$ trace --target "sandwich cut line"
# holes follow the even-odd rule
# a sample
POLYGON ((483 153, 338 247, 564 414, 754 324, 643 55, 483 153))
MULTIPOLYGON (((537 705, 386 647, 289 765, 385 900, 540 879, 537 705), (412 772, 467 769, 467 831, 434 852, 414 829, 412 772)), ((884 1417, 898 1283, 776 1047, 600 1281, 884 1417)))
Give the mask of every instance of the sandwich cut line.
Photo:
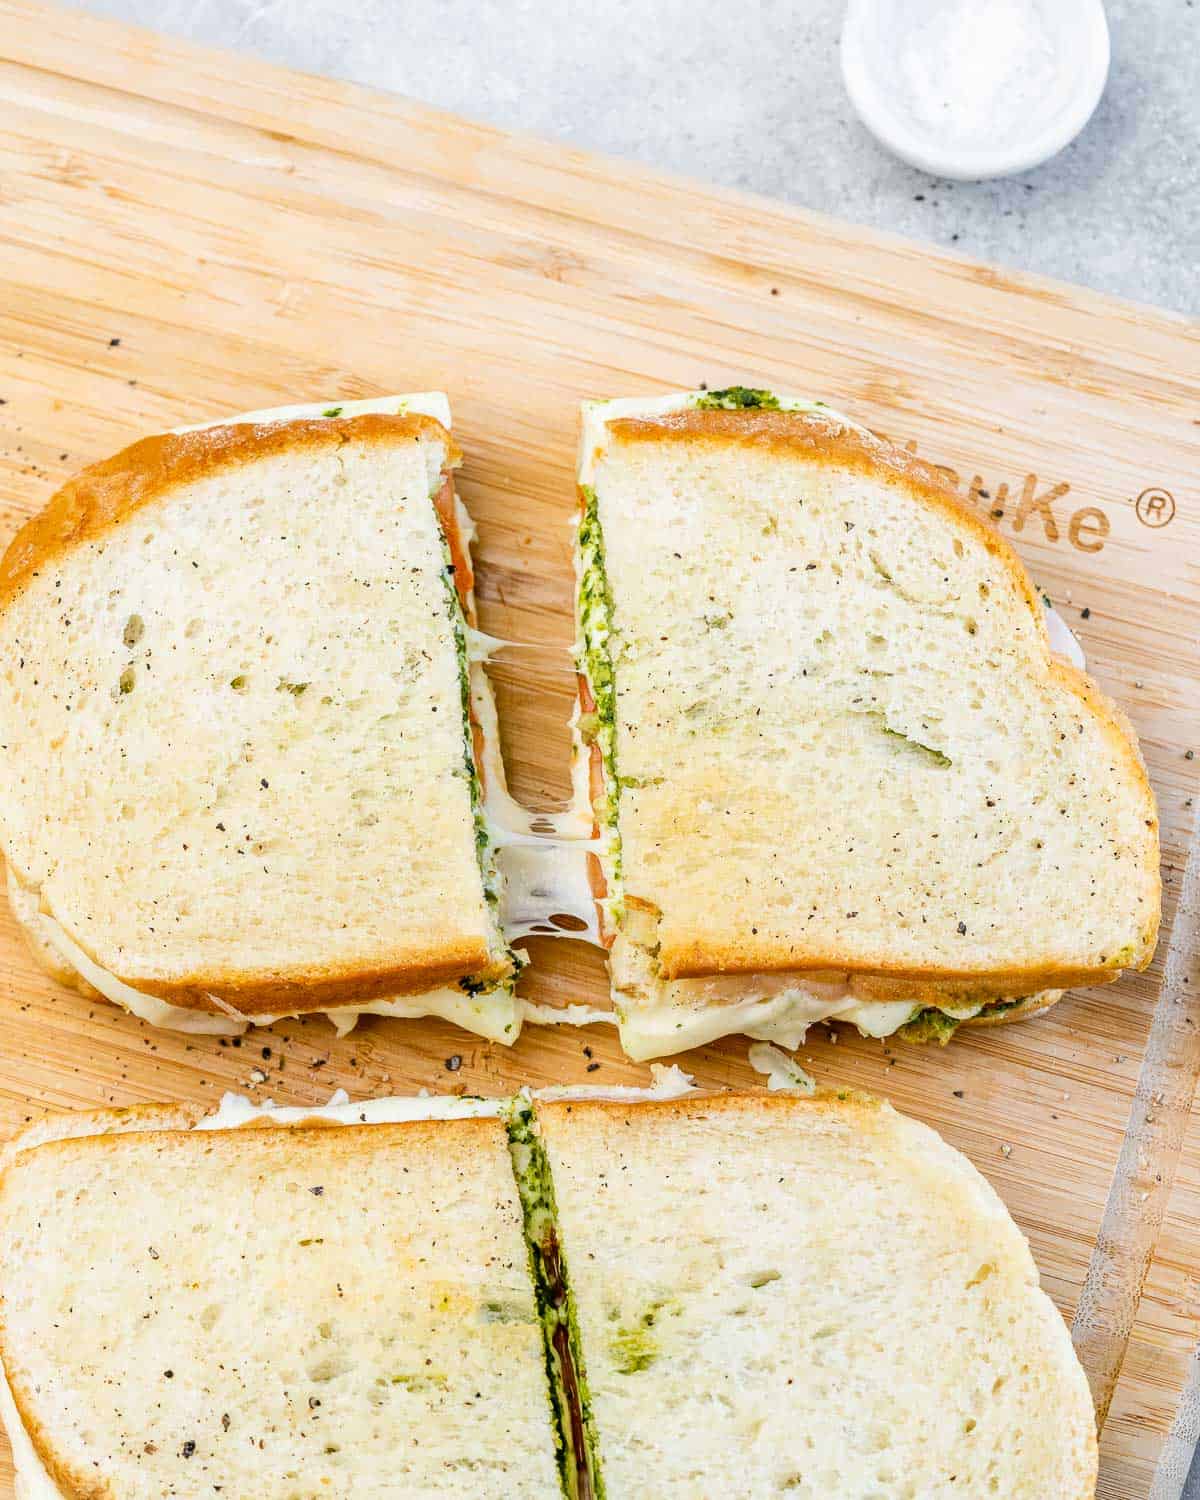
POLYGON ((585 1361, 564 1249, 559 1232, 552 1172, 537 1129, 535 1107, 528 1098, 519 1096, 509 1102, 505 1111, 515 1180, 520 1200, 531 1276, 541 1319, 548 1384, 555 1421, 560 1475, 565 1500, 605 1500, 606 1493, 599 1461, 595 1422, 589 1394, 585 1361))

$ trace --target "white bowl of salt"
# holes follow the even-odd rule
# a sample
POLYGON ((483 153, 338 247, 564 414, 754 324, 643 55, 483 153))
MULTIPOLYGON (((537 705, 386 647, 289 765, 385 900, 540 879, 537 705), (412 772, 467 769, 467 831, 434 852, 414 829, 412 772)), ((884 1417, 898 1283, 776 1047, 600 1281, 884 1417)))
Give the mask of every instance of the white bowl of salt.
POLYGON ((854 109, 880 142, 905 161, 938 177, 971 180, 1001 176, 1033 168, 1062 149, 1084 128, 1103 92, 1110 60, 1109 34, 1102 0, 849 0, 840 43, 843 76, 854 109))

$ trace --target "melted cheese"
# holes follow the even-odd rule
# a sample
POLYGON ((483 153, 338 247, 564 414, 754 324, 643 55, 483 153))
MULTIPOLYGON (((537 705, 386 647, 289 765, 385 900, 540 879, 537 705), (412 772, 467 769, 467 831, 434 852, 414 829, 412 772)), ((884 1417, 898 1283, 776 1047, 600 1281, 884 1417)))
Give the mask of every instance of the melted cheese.
POLYGON ((452 423, 449 401, 444 393, 435 391, 411 394, 392 395, 355 401, 329 401, 287 405, 241 413, 172 429, 176 433, 206 430, 213 427, 229 425, 261 424, 332 417, 352 417, 371 413, 392 414, 414 413, 433 417, 450 431, 452 423))
POLYGON ((749 993, 740 999, 679 1004, 618 1004, 618 1023, 622 1048, 636 1062, 674 1054, 707 1044, 726 1035, 742 1034, 756 1040, 777 1042, 790 1050, 801 1045, 811 1025, 835 1019, 856 1025, 864 1035, 880 1037, 892 1034, 907 1022, 920 1007, 912 1002, 868 1002, 856 999, 851 992, 836 993, 837 987, 811 984, 791 977, 773 994, 749 993))
POLYGON ((243 1096, 230 1092, 224 1094, 215 1113, 200 1120, 193 1128, 206 1131, 235 1129, 264 1118, 282 1126, 316 1118, 343 1125, 390 1123, 499 1116, 505 1103, 503 1099, 435 1095, 395 1096, 352 1103, 344 1090, 338 1089, 324 1106, 276 1107, 271 1100, 258 1104, 243 1096))
POLYGON ((748 1048, 748 1061, 756 1071, 766 1076, 768 1091, 794 1091, 812 1095, 816 1091, 816 1081, 796 1061, 778 1048, 769 1043, 757 1042, 748 1048))
MULTIPOLYGON (((421 1094, 413 1096, 392 1096, 353 1103, 344 1089, 336 1090, 325 1105, 280 1107, 269 1101, 258 1103, 230 1091, 224 1094, 216 1111, 197 1122, 193 1130, 236 1129, 263 1119, 286 1125, 316 1118, 343 1125, 372 1124, 502 1116, 514 1101, 512 1096, 491 1097, 421 1094)), ((678 1098, 699 1091, 692 1076, 677 1066, 651 1065, 652 1083, 646 1086, 590 1085, 584 1084, 524 1089, 520 1095, 536 1100, 557 1101, 596 1098, 632 1102, 678 1098)))
MULTIPOLYGON (((174 1005, 129 986, 93 961, 53 918, 39 909, 37 895, 20 886, 9 870, 9 897, 16 917, 34 936, 105 998, 152 1025, 181 1032, 221 1036, 242 1035, 250 1025, 269 1025, 284 1017, 277 1015, 242 1016, 191 1009, 174 1005)), ((331 1008, 327 1013, 341 1037, 349 1033, 363 1014, 405 1018, 441 1017, 490 1040, 511 1044, 519 1034, 523 1017, 522 1003, 503 989, 474 997, 456 986, 446 986, 417 994, 331 1008)))
POLYGON ((510 1045, 518 1038, 523 1018, 522 1003, 506 990, 496 989, 474 997, 456 986, 448 986, 410 996, 398 997, 333 1008, 326 1012, 340 1036, 348 1035, 362 1015, 417 1019, 428 1016, 438 1016, 487 1039, 510 1045))
MULTIPOLYGON (((51 915, 41 910, 38 895, 20 884, 9 866, 7 880, 9 900, 15 916, 36 941, 52 952, 66 969, 73 970, 99 993, 117 1005, 155 1026, 196 1034, 219 1035, 241 1035, 250 1022, 225 1015, 179 1007, 130 987, 94 962, 51 915)), ((276 1018, 259 1018, 264 1024, 276 1018)))

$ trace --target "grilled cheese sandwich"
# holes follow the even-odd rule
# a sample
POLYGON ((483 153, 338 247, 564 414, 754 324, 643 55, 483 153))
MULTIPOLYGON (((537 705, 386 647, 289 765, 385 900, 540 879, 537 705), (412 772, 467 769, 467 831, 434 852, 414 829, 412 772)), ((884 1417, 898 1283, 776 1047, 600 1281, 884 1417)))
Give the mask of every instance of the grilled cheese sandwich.
POLYGON ((302 1010, 327 1009, 343 1030, 365 1012, 445 1016, 492 1039, 512 1043, 523 1019, 512 989, 521 964, 499 926, 501 832, 492 811, 506 802, 502 763, 486 742, 495 717, 481 663, 492 644, 475 629, 470 519, 453 492, 447 401, 437 394, 257 412, 153 439, 80 476, 14 539, 2 566, 8 790, 0 809, 11 901, 37 955, 61 978, 92 989, 157 1025, 225 1035, 302 1010))
POLYGON ((644 1059, 734 1031, 794 1044, 813 1020, 846 1019, 868 1034, 944 1040, 964 1021, 1012 1020, 1051 1005, 1069 985, 1106 982, 1151 960, 1159 915, 1157 813, 1131 726, 1088 678, 1051 650, 1040 602, 1011 548, 955 498, 942 475, 821 404, 741 388, 585 405, 576 550, 579 700, 577 765, 586 771, 594 814, 594 881, 624 1048, 644 1059))
POLYGON ((641 1496, 879 1495, 1037 1494, 1040 1500, 1088 1500, 1095 1484, 1095 1438, 1088 1391, 1061 1318, 1041 1291, 1026 1242, 979 1173, 930 1131, 877 1102, 845 1094, 702 1095, 677 1070, 660 1069, 652 1090, 555 1089, 504 1099, 412 1098, 273 1109, 228 1096, 214 1113, 183 1107, 84 1113, 37 1126, 10 1146, 0 1192, 0 1355, 12 1392, 0 1391, 24 1500, 81 1500, 89 1494, 254 1494, 272 1500, 303 1494, 512 1495, 580 1500, 641 1496))

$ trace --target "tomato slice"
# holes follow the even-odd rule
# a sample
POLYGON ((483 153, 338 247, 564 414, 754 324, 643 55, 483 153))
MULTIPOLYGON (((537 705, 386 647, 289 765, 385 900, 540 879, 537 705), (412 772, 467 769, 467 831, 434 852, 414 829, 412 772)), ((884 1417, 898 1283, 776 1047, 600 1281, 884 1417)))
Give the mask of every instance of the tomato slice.
POLYGON ((460 532, 452 478, 448 475, 434 497, 434 504, 449 549, 456 590, 470 624, 474 622, 468 609, 470 595, 474 585, 474 576, 469 555, 460 532))

